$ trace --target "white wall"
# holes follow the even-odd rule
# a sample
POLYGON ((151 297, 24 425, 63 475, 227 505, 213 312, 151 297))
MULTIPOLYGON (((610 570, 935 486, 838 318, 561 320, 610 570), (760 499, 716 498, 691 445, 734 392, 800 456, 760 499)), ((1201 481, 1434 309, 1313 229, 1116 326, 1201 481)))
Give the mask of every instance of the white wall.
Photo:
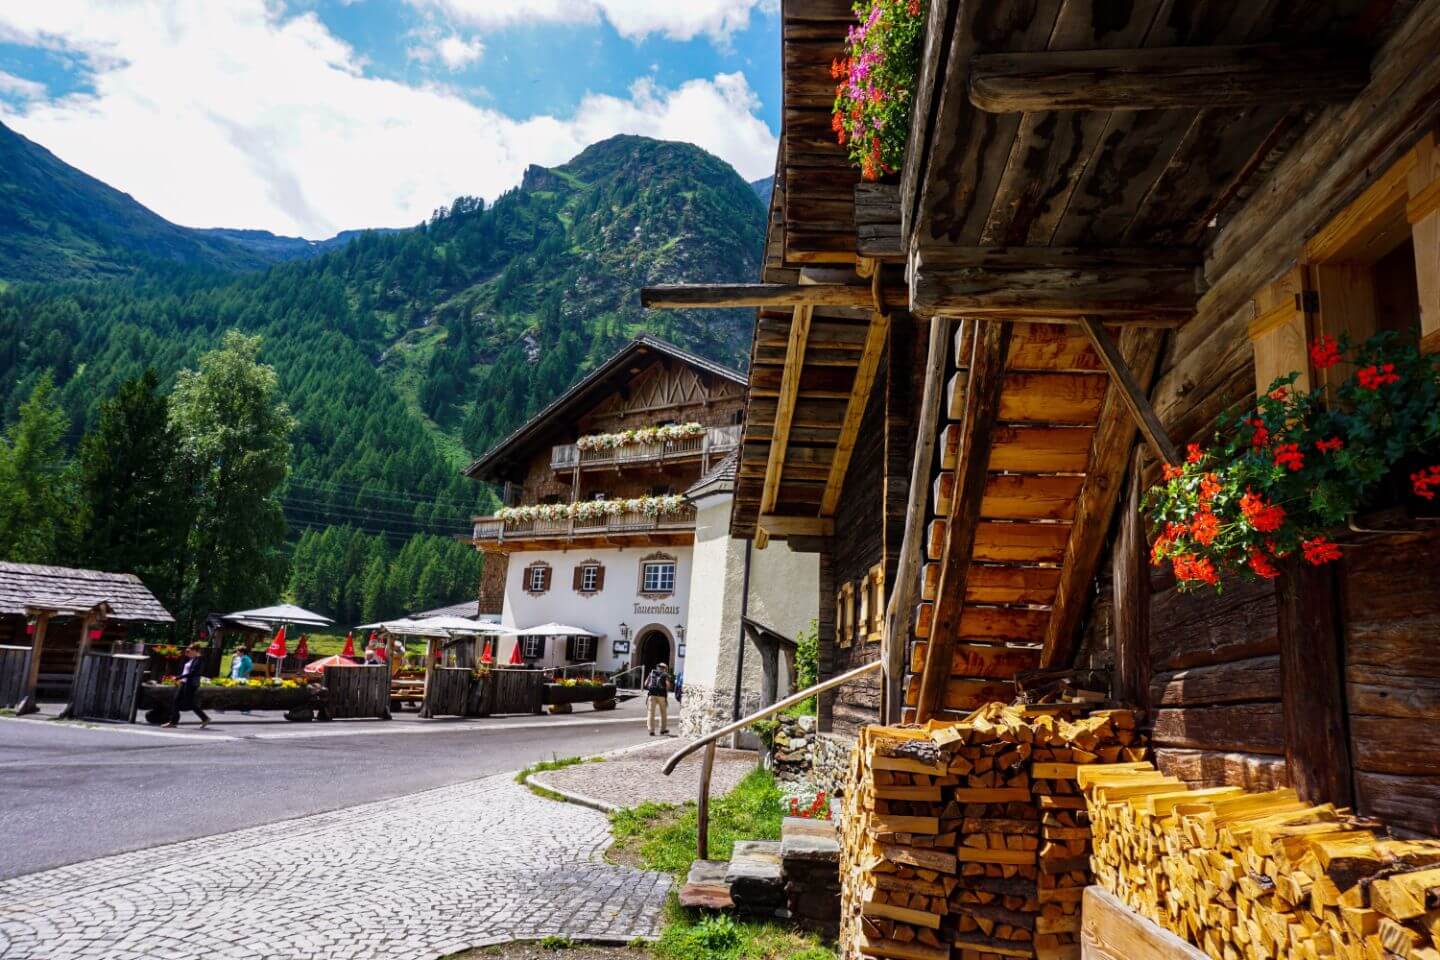
MULTIPOLYGON (((682 624, 689 630, 689 604, 692 576, 692 547, 674 546, 516 552, 509 559, 501 624, 510 629, 522 629, 554 621, 584 628, 600 635, 596 658, 599 668, 612 671, 625 668, 639 661, 639 641, 650 628, 661 627, 672 639, 672 666, 683 671, 684 659, 679 657, 675 642, 682 624), (660 552, 677 559, 675 593, 661 600, 639 594, 641 558, 660 552), (603 590, 585 595, 573 590, 573 570, 588 561, 598 561, 606 568, 603 590), (536 561, 548 562, 552 569, 550 589, 545 594, 533 595, 524 590, 525 570, 536 561), (630 626, 630 655, 613 655, 613 641, 621 639, 620 623, 630 626)), ((563 641, 552 641, 542 666, 556 666, 565 664, 563 641)), ((500 646, 500 662, 507 661, 514 642, 508 638, 500 646)))

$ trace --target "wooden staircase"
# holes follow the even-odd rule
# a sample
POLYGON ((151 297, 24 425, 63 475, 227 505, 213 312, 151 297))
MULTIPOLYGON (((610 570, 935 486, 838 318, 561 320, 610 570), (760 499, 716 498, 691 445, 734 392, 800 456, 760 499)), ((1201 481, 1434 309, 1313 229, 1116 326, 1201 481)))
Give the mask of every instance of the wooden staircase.
MULTIPOLYGON (((948 381, 944 421, 937 439, 937 467, 932 487, 915 634, 905 701, 907 718, 964 714, 990 700, 1011 700, 1016 673, 1062 662, 1077 625, 1109 522, 1135 430, 1105 364, 1082 325, 961 320, 954 335, 954 374, 948 381)), ((1120 339, 1120 353, 1147 378, 1158 351, 1159 331, 1129 328, 1120 339)))

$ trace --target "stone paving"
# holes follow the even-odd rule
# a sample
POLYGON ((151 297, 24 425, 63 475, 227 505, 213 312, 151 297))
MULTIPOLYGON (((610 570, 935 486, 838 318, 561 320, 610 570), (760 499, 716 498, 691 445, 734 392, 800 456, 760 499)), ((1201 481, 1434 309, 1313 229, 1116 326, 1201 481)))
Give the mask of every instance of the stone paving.
POLYGON ((503 775, 322 814, 81 863, 0 882, 0 957, 11 960, 425 960, 471 947, 551 934, 616 942, 657 934, 670 881, 666 876, 605 864, 599 856, 610 840, 606 816, 590 809, 541 799, 503 775))
MULTIPOLYGON (((586 797, 612 808, 636 806, 643 802, 678 804, 697 799, 703 751, 698 751, 682 761, 670 776, 661 773, 663 762, 685 742, 668 738, 638 749, 608 756, 603 762, 581 764, 531 775, 530 781, 536 785, 586 797)), ((721 796, 731 791, 758 763, 754 752, 718 749, 712 771, 711 796, 721 796)))

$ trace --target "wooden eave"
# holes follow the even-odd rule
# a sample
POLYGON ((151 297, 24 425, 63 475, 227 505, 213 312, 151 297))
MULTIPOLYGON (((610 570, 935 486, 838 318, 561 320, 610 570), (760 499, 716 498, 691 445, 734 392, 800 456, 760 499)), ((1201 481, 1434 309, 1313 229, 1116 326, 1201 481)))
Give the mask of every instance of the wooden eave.
POLYGON ((1115 508, 1130 451, 1149 410, 1147 393, 1166 333, 1149 327, 1178 326, 1180 340, 1202 301, 1217 240, 1321 113, 1343 111, 1370 74, 1353 56, 1336 57, 1331 89, 1325 89, 1326 49, 1373 51, 1407 4, 1343 2, 1297 5, 1149 0, 1104 9, 1089 0, 1046 0, 1031 4, 932 0, 911 138, 899 199, 912 309, 921 314, 962 317, 951 357, 928 373, 951 382, 934 486, 918 498, 930 516, 915 645, 905 703, 917 719, 969 710, 1023 668, 1067 665, 1115 508), (1302 51, 1311 76, 1267 50, 1258 71, 1274 68, 1273 98, 1257 98, 1248 84, 1217 83, 1204 103, 1190 66, 1209 71, 1223 58, 1240 65, 1249 44, 1283 44, 1302 51), (1183 56, 1153 56, 1164 48, 1187 48, 1183 56), (1073 51, 1112 51, 1077 58, 1073 51), (987 80, 973 82, 977 63, 987 80))

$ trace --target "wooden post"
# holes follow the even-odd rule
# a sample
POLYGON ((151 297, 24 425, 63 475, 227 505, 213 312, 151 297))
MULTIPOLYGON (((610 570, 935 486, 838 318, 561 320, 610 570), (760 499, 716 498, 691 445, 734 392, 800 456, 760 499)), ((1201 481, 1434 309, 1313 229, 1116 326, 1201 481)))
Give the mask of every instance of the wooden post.
POLYGON ((37 712, 39 708, 35 701, 41 657, 48 624, 52 614, 48 612, 39 612, 34 615, 36 621, 30 656, 21 693, 21 698, 16 710, 16 715, 21 716, 37 712))
POLYGON ((1339 576, 1334 563, 1315 567, 1293 557, 1285 566, 1277 585, 1277 612, 1286 759, 1292 784, 1303 801, 1314 804, 1331 802, 1339 806, 1353 804, 1353 778, 1346 725, 1342 622, 1339 609, 1339 576))
POLYGON ((925 508, 943 397, 951 321, 938 315, 930 321, 930 334, 925 375, 911 476, 905 528, 894 588, 886 613, 886 626, 882 640, 885 679, 882 696, 883 721, 888 724, 900 723, 904 698, 902 689, 907 641, 910 637, 911 617, 918 593, 919 573, 923 558, 923 545, 926 514, 925 508))
POLYGON ((422 707, 420 713, 420 718, 431 718, 432 714, 430 708, 429 695, 434 668, 435 656, 435 637, 425 638, 425 671, 422 692, 422 707))
POLYGON ((1151 597, 1144 522, 1140 514, 1140 503, 1143 491, 1140 473, 1141 458, 1138 451, 1132 459, 1128 495, 1124 503, 1119 532, 1112 557, 1115 629, 1113 688, 1116 699, 1147 709, 1150 668, 1148 641, 1150 603, 1151 597))
POLYGON ((69 701, 59 715, 58 719, 69 719, 75 715, 77 690, 89 646, 89 633, 93 626, 103 621, 104 610, 98 606, 82 616, 79 639, 77 645, 77 655, 72 677, 69 701))
POLYGON ((702 763, 697 806, 697 859, 704 860, 708 859, 709 796, 713 766, 716 750, 715 741, 711 740, 706 746, 702 763))

